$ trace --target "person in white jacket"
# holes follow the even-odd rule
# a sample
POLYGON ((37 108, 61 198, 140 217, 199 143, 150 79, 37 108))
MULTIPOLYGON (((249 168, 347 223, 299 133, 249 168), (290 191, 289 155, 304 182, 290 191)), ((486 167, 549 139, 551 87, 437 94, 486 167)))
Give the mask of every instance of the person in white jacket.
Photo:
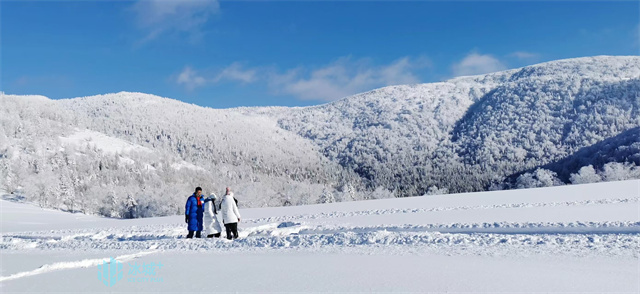
POLYGON ((226 195, 222 197, 220 205, 220 209, 222 214, 222 219, 225 226, 226 231, 227 239, 231 240, 233 234, 233 239, 238 238, 238 232, 237 225, 241 217, 237 205, 235 198, 233 197, 233 193, 228 186, 226 189, 226 195))
POLYGON ((215 237, 217 238, 221 236, 221 227, 217 217, 218 210, 216 206, 216 202, 217 196, 212 192, 209 197, 208 201, 205 202, 204 215, 204 223, 206 226, 207 238, 211 238, 215 237))

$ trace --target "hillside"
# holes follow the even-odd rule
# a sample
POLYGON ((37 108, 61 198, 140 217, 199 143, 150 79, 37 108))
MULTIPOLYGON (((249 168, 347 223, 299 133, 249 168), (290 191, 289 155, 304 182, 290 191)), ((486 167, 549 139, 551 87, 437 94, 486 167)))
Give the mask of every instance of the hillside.
MULTIPOLYGON (((602 56, 555 61, 513 70, 480 76, 462 77, 439 83, 388 87, 354 96, 326 105, 295 110, 278 120, 282 127, 293 131, 317 144, 326 156, 356 171, 373 186, 383 186, 397 191, 400 196, 423 195, 431 186, 453 192, 480 191, 514 173, 558 160, 582 148, 640 126, 640 57, 610 57, 602 56)), ((639 132, 631 132, 631 136, 639 137, 639 132)))
POLYGON ((37 200, 45 206, 118 217, 127 215, 133 203, 137 203, 138 216, 166 215, 180 213, 184 200, 196 186, 202 186, 207 194, 211 192, 221 194, 225 186, 230 186, 239 191, 238 195, 244 207, 294 205, 315 203, 324 190, 344 187, 348 183, 360 185, 358 176, 323 157, 309 141, 277 127, 275 121, 263 116, 245 115, 235 111, 209 109, 147 94, 133 93, 119 93, 91 97, 56 101, 41 97, 3 95, 2 134, 8 139, 1 141, 2 165, 9 190, 13 191, 21 187, 30 199, 37 200))

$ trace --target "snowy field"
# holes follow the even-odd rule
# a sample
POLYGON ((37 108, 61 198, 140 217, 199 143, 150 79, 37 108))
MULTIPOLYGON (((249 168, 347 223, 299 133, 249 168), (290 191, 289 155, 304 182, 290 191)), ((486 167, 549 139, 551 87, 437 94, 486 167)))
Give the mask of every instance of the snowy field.
POLYGON ((0 202, 2 240, 0 244, 0 292, 259 292, 351 292, 355 291, 396 292, 623 292, 636 293, 640 291, 640 180, 532 189, 378 200, 293 207, 249 209, 241 210, 240 239, 233 241, 218 239, 184 239, 186 227, 183 216, 122 220, 66 213, 15 202, 6 194, 0 202))

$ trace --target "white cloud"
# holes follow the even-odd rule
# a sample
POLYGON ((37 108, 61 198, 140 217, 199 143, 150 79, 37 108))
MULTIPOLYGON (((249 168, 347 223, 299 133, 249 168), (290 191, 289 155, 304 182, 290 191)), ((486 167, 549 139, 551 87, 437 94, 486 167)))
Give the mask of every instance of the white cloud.
POLYGON ((282 74, 272 73, 269 78, 269 84, 275 91, 292 95, 303 100, 316 100, 331 101, 379 87, 397 84, 405 84, 418 83, 419 79, 413 71, 431 65, 426 58, 420 58, 413 60, 408 57, 401 58, 387 65, 373 67, 367 59, 353 61, 347 56, 325 66, 312 71, 307 76, 302 68, 289 70, 282 74))
POLYGON ((244 69, 242 65, 239 62, 235 62, 229 66, 221 71, 213 80, 213 82, 219 82, 224 80, 233 81, 237 81, 245 83, 250 83, 256 81, 258 72, 258 69, 244 69))
POLYGON ((176 82, 180 85, 184 85, 188 90, 192 90, 198 87, 205 85, 207 81, 204 77, 200 76, 196 71, 187 66, 183 70, 177 77, 176 82))
POLYGON ((471 53, 464 58, 464 59, 457 63, 452 66, 452 71, 454 76, 458 76, 475 75, 488 73, 495 72, 507 69, 507 66, 502 62, 496 58, 492 56, 487 54, 483 55, 476 53, 471 53))
POLYGON ((138 27, 147 34, 140 42, 141 44, 155 39, 164 34, 170 34, 183 33, 189 36, 192 41, 200 38, 202 34, 201 29, 211 16, 219 11, 219 4, 217 0, 190 0, 186 1, 176 0, 139 0, 132 6, 132 10, 136 15, 136 20, 138 27))
POLYGON ((540 56, 538 53, 534 53, 522 51, 518 51, 510 54, 509 56, 515 57, 519 59, 535 59, 539 57, 540 56))
POLYGON ((217 74, 213 75, 205 74, 201 74, 189 66, 185 66, 183 70, 179 73, 175 79, 176 83, 183 86, 188 90, 193 90, 200 87, 212 84, 216 84, 225 81, 235 81, 245 83, 251 83, 257 81, 258 69, 244 69, 240 63, 236 62, 223 69, 217 74))
POLYGON ((278 94, 287 94, 303 100, 317 100, 330 101, 377 88, 390 85, 419 83, 420 79, 413 72, 418 69, 430 66, 430 62, 426 57, 415 58, 403 57, 387 65, 375 66, 367 59, 352 60, 348 57, 344 57, 314 70, 309 70, 302 67, 286 70, 282 73, 274 69, 269 70, 263 67, 256 67, 250 68, 243 66, 240 62, 235 62, 215 74, 200 74, 190 67, 185 67, 175 80, 179 84, 190 90, 200 87, 225 82, 238 82, 244 84, 263 82, 267 84, 271 90, 278 94))
POLYGON ((394 62, 387 66, 382 67, 380 70, 381 80, 386 84, 405 84, 418 83, 419 79, 412 73, 412 69, 426 67, 431 65, 430 61, 425 58, 420 58, 416 60, 412 60, 408 57, 404 57, 394 62))

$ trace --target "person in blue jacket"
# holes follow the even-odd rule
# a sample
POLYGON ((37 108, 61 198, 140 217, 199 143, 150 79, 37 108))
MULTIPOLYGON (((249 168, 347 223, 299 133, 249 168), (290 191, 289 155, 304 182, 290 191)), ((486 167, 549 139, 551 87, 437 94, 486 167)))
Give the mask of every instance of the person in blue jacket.
POLYGON ((204 204, 207 200, 203 199, 202 194, 202 188, 198 186, 195 190, 194 194, 190 196, 187 200, 185 208, 185 220, 188 225, 188 233, 187 238, 193 238, 194 232, 196 238, 201 238, 201 232, 203 229, 204 204))

